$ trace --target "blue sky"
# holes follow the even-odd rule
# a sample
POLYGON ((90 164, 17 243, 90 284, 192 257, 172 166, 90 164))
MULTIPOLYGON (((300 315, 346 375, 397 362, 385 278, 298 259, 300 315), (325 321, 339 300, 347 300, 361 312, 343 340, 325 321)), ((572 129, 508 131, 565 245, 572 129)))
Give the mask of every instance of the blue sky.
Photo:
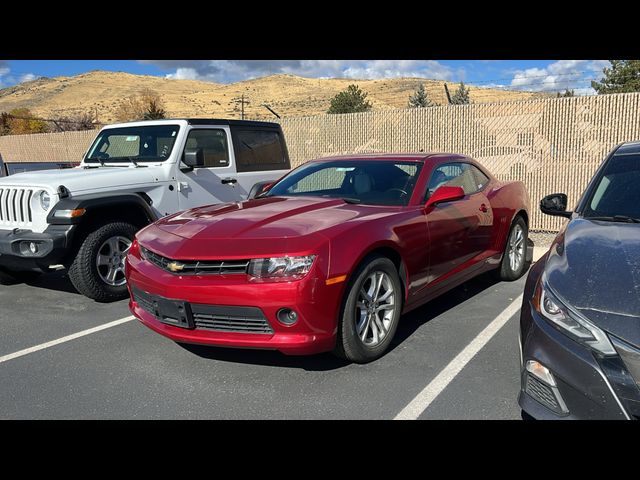
POLYGON ((74 75, 92 70, 120 71, 181 79, 196 79, 224 83, 229 83, 276 73, 286 73, 318 78, 345 77, 359 79, 391 78, 403 76, 420 77, 453 81, 462 81, 472 85, 540 91, 563 91, 567 88, 576 90, 580 95, 593 93, 589 86, 592 79, 599 79, 603 67, 608 66, 608 62, 601 60, 400 60, 58 60, 0 60, 0 87, 6 87, 42 76, 50 77, 74 75))

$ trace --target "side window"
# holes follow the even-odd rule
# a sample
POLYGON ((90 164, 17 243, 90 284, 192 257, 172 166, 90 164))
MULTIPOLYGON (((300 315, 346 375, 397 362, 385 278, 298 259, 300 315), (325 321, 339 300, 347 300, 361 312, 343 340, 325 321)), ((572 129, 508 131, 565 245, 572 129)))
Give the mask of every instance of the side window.
POLYGON ((425 199, 432 195, 438 187, 445 185, 448 186, 458 186, 463 188, 465 195, 472 194, 482 189, 487 184, 489 180, 485 175, 472 165, 465 163, 457 162, 438 166, 432 173, 427 189, 425 199))
POLYGON ((222 129, 194 129, 189 132, 186 143, 185 151, 190 151, 202 149, 206 168, 225 167, 229 165, 229 152, 226 132, 222 129))
POLYGON ((470 166, 473 172, 476 183, 477 189, 478 191, 484 189, 489 182, 490 180, 482 171, 474 166, 470 166))
POLYGON ((237 168, 238 172, 243 172, 286 169, 288 168, 286 156, 283 147, 281 137, 279 132, 274 130, 261 130, 235 129, 234 144, 236 154, 237 168))

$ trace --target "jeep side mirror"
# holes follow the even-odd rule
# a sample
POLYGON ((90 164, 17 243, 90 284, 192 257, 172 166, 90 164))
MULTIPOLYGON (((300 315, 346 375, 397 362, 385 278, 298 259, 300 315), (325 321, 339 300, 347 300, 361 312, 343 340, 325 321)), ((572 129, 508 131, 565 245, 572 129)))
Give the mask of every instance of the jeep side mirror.
POLYGON ((553 216, 559 216, 567 218, 570 218, 573 212, 567 210, 567 206, 568 198, 566 194, 562 193, 546 195, 540 202, 540 210, 545 214, 553 216))
POLYGON ((202 167, 205 165, 204 156, 204 151, 201 147, 193 150, 185 150, 183 158, 183 163, 189 167, 193 168, 198 167, 202 167))
POLYGON ((437 204, 447 202, 458 200, 462 199, 465 195, 463 188, 458 186, 448 186, 444 185, 437 188, 429 198, 425 204, 425 208, 428 208, 437 204))

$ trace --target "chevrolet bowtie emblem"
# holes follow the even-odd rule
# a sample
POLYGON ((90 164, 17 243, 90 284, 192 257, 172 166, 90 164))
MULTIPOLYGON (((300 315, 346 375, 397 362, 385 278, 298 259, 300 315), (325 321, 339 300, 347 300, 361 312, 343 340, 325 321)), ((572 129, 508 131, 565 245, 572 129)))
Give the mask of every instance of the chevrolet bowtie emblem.
POLYGON ((172 272, 178 272, 183 270, 184 268, 184 264, 177 262, 173 261, 167 264, 167 269, 171 271, 172 272))

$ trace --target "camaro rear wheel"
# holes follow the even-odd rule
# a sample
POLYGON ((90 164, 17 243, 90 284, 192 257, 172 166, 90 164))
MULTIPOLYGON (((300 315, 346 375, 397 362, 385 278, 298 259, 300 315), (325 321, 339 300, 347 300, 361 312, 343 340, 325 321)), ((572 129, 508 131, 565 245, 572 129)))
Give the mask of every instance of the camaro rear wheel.
POLYGON ((511 281, 516 280, 522 276, 525 272, 527 267, 526 254, 528 231, 526 223, 522 217, 518 216, 514 221, 511 227, 498 273, 500 279, 506 281, 511 281))
POLYGON ((131 224, 120 222, 105 225, 87 235, 69 269, 69 278, 78 292, 96 301, 105 302, 117 300, 124 298, 128 295, 124 273, 124 260, 138 228, 131 224))
POLYGON ((338 328, 338 334, 335 353, 342 358, 358 363, 366 363, 374 360, 383 355, 390 345, 396 330, 401 312, 402 300, 402 289, 399 276, 395 265, 387 258, 378 256, 371 259, 359 267, 355 273, 347 289, 346 298, 338 328))

